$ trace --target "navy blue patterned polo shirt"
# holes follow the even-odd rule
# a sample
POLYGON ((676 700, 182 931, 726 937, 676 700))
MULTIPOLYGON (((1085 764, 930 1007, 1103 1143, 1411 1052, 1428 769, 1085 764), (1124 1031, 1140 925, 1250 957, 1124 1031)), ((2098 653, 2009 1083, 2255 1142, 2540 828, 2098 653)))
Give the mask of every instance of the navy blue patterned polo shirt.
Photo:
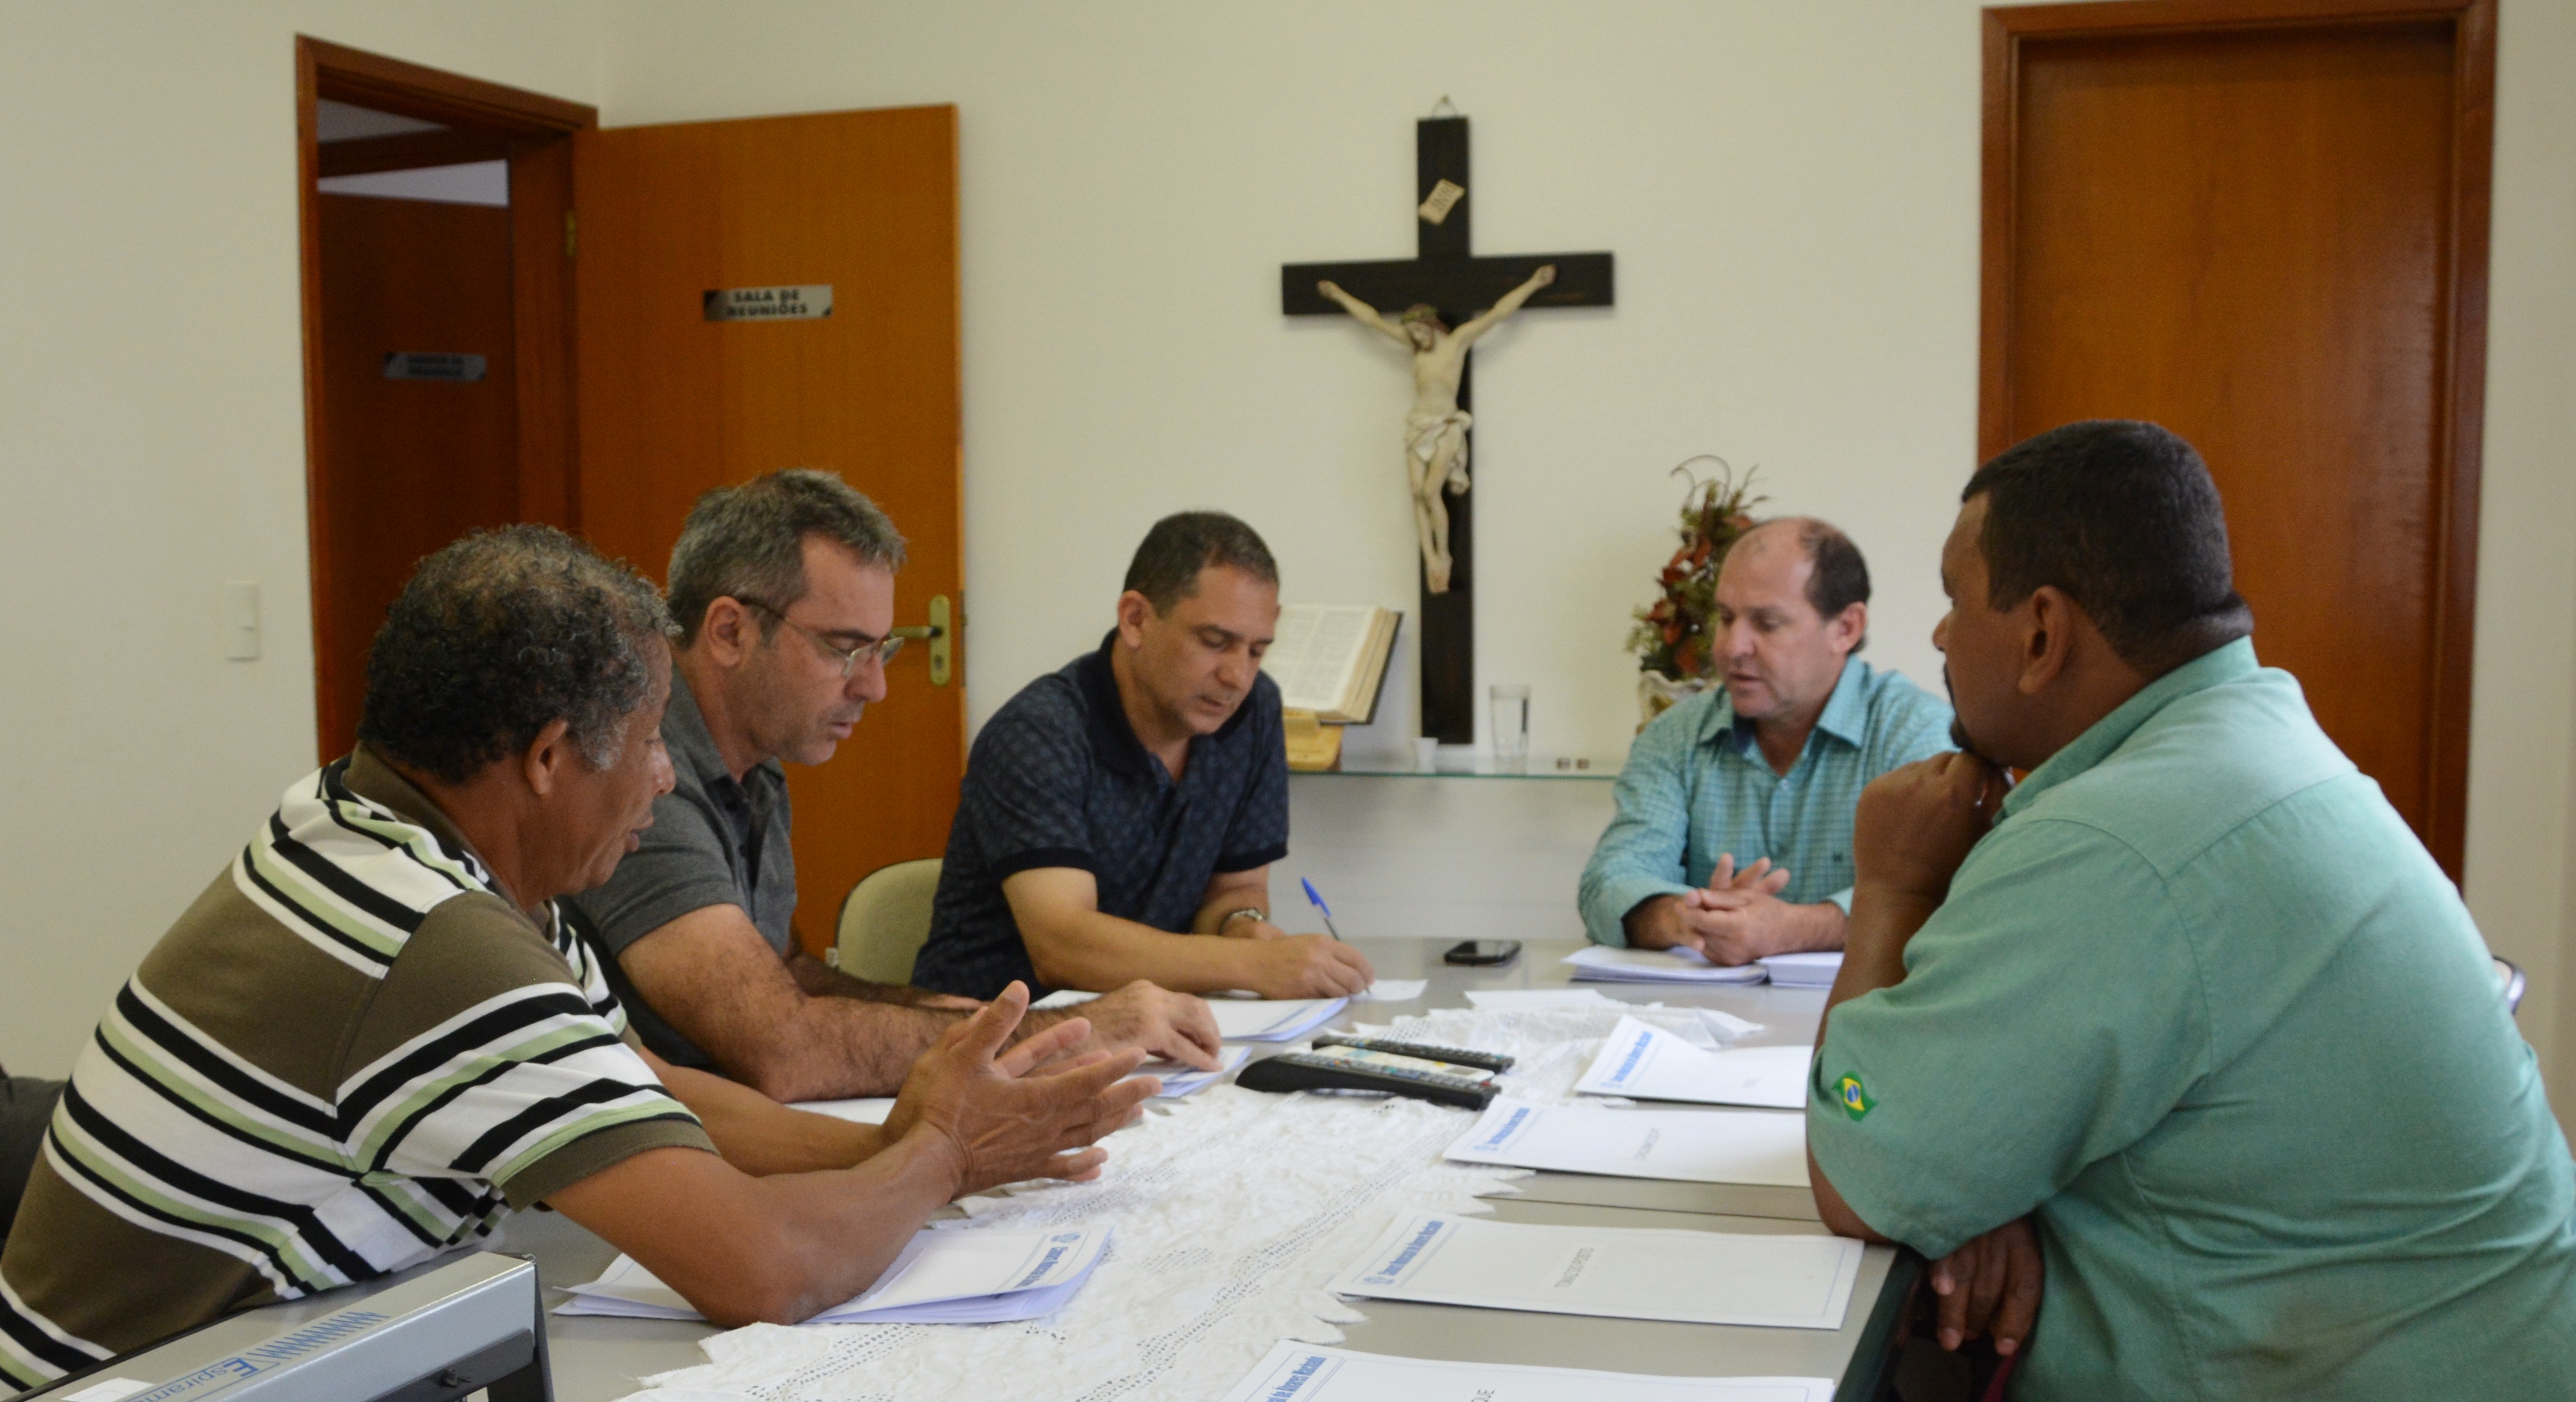
POLYGON ((914 986, 950 994, 990 999, 1016 978, 1044 994, 1001 888, 1005 878, 1023 870, 1069 866, 1093 873, 1101 912, 1167 931, 1187 933, 1213 876, 1266 866, 1287 854, 1288 810, 1280 693, 1265 673, 1237 712, 1213 734, 1193 738, 1180 782, 1143 747, 1124 714, 1110 662, 1113 631, 1098 650, 1030 683, 992 717, 973 744, 935 901, 932 931, 911 972, 914 986))

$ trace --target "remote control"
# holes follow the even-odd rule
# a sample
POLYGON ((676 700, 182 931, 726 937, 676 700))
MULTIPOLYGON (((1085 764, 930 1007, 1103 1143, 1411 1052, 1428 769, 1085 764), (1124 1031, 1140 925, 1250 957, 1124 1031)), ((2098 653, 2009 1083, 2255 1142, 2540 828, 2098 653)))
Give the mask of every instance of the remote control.
POLYGON ((1337 1045, 1310 1052, 1288 1053, 1255 1062, 1238 1073, 1236 1084, 1250 1089, 1278 1093, 1307 1090, 1352 1090, 1397 1095, 1482 1111, 1498 1093, 1488 1081, 1421 1068, 1437 1065, 1409 1057, 1337 1045))
POLYGON ((1315 1047, 1348 1046, 1395 1055, 1479 1068, 1495 1072, 1507 1071, 1514 1063, 1514 1057, 1458 1048, 1328 1033, 1313 1038, 1315 1047))

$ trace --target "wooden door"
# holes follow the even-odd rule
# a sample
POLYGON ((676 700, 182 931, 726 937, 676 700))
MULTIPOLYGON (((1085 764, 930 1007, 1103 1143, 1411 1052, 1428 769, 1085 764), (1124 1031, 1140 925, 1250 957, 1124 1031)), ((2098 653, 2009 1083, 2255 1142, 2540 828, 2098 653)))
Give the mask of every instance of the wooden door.
POLYGON ((2456 880, 2463 835, 2483 342, 2485 229, 2493 54, 2491 1, 2394 5, 2373 0, 2199 0, 2182 4, 2090 4, 1988 10, 1981 454, 2072 419, 2154 419, 2192 441, 2206 457, 2226 502, 2238 586, 2254 608, 2258 656, 2299 676, 2322 727, 2381 787, 2456 880))
POLYGON ((520 519, 511 213, 507 208, 322 193, 318 198, 320 391, 330 406, 313 475, 318 722, 323 754, 333 758, 351 749, 364 692, 363 659, 383 616, 419 559, 473 529, 520 519), (389 368, 387 356, 481 356, 475 379, 440 378, 461 362, 405 361, 389 368))
MULTIPOLYGON (((611 129, 579 133, 575 149, 580 518, 594 543, 661 578, 688 507, 702 491, 787 466, 830 468, 882 505, 909 539, 909 563, 898 579, 898 624, 922 624, 934 595, 958 601, 961 581, 954 108, 944 106, 611 129), (708 321, 704 299, 711 290, 829 285, 832 313, 825 319, 708 321)), ((798 929, 811 951, 829 946, 840 900, 863 874, 894 861, 942 854, 965 755, 962 669, 933 684, 926 647, 913 645, 890 666, 889 693, 827 765, 789 768, 799 886, 798 929)))
POLYGON ((326 761, 349 752, 363 698, 365 649, 413 562, 470 528, 526 519, 572 527, 569 304, 565 265, 570 182, 570 132, 595 124, 593 108, 299 35, 295 55, 308 502, 319 756, 326 761), (508 209, 324 195, 316 183, 324 173, 396 169, 499 154, 509 158, 508 209), (441 126, 417 140, 335 142, 327 159, 318 138, 317 103, 326 98, 441 126), (478 353, 486 361, 481 382, 385 379, 385 352, 478 353))

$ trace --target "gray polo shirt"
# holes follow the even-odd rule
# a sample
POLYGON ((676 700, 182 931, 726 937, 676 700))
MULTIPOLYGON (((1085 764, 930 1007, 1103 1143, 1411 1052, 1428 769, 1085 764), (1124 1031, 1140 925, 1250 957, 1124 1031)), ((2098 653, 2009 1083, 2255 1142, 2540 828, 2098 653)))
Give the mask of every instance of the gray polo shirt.
POLYGON ((640 849, 624 857, 608 884, 558 902, 585 936, 612 956, 604 961, 612 987, 648 1048, 674 1065, 708 1068, 713 1059, 674 1028, 635 990, 618 961, 633 943, 681 916, 715 905, 739 906, 784 961, 794 950, 795 873, 790 838, 790 802, 783 770, 775 759, 765 760, 735 781, 721 757, 684 676, 674 667, 670 699, 661 731, 674 771, 675 789, 654 801, 652 826, 642 834, 640 849))

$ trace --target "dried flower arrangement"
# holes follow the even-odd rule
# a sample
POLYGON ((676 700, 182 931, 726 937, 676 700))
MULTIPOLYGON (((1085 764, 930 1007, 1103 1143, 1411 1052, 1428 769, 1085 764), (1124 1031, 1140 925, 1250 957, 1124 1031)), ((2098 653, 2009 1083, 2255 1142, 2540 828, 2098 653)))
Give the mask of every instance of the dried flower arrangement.
POLYGON ((1648 721, 1679 698, 1705 688, 1710 665, 1709 634, 1717 572, 1729 546, 1754 523, 1750 510, 1768 498, 1751 495, 1757 468, 1745 470, 1740 481, 1726 460, 1706 454, 1688 459, 1671 470, 1688 483, 1679 517, 1680 545, 1658 576, 1660 595, 1653 604, 1637 609, 1628 647, 1640 660, 1642 718, 1648 721), (1716 463, 1716 473, 1702 479, 1690 469, 1701 460, 1716 463))

